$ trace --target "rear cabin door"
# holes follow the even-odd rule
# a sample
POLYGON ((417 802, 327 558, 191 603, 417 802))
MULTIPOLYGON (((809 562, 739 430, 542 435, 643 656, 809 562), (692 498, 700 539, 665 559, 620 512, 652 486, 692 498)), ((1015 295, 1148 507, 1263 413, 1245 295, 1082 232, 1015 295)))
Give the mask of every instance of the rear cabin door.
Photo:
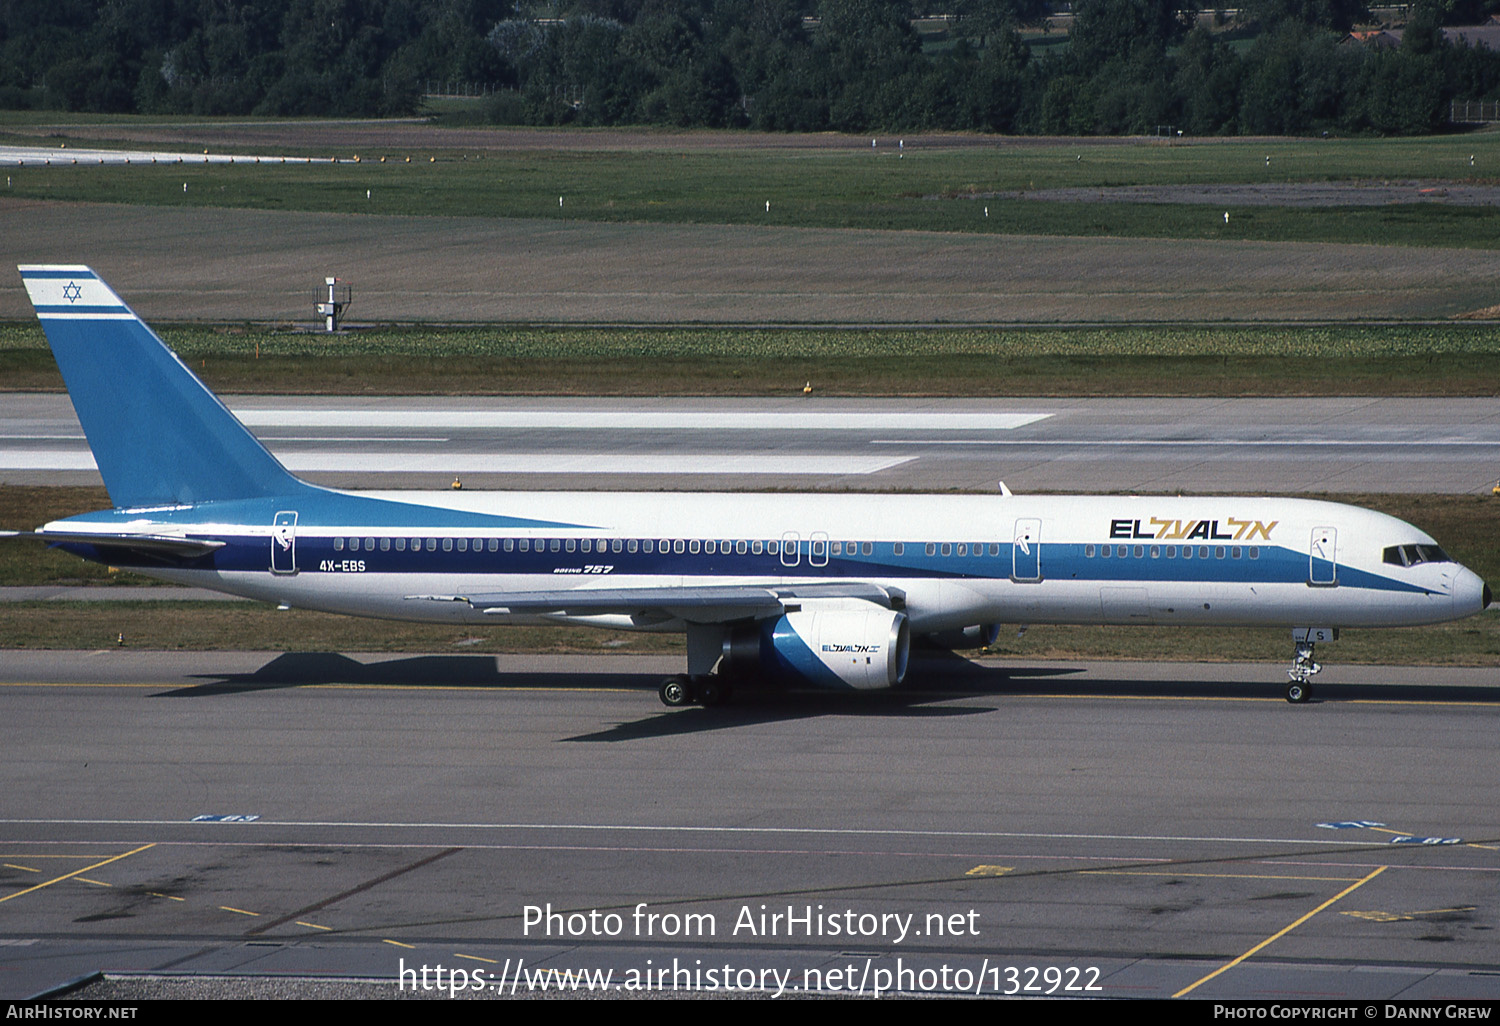
POLYGON ((296 511, 282 511, 275 514, 270 546, 270 568, 272 573, 288 575, 297 573, 295 546, 296 525, 298 515, 296 511))

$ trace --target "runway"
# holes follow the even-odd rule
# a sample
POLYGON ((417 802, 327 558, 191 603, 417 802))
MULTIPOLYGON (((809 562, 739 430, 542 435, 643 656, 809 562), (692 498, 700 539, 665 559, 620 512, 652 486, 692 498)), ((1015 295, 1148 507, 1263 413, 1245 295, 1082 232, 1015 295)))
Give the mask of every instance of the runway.
POLYGON ((683 971, 656 979, 661 989, 709 989, 702 972, 735 987, 869 993, 882 982, 910 993, 1053 993, 1111 997, 1444 999, 1500 996, 1495 902, 1500 836, 1493 791, 1500 692, 1489 671, 1328 666, 1317 704, 1295 708, 1280 700, 1276 666, 923 661, 907 690, 868 696, 751 698, 729 709, 663 710, 653 688, 671 660, 609 657, 345 656, 104 652, 6 653, 7 756, 0 766, 0 997, 23 997, 91 970, 358 976, 395 983, 402 966, 482 971, 524 993, 573 971, 683 971))
MULTIPOLYGON (((226 402, 290 469, 322 484, 345 487, 448 488, 455 478, 472 488, 695 489, 994 490, 1001 479, 1014 491, 1287 493, 1334 492, 1482 493, 1500 476, 1500 400, 1492 398, 1112 399, 664 399, 229 397, 226 402)), ((71 405, 63 394, 0 394, 0 482, 16 484, 82 484, 99 482, 71 405)))

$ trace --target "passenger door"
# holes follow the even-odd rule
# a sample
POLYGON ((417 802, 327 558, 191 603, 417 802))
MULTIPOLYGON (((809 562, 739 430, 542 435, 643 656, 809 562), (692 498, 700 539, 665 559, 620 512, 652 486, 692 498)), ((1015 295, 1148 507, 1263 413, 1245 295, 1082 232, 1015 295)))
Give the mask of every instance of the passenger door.
POLYGON ((1309 583, 1316 586, 1337 586, 1336 540, 1336 529, 1332 527, 1317 527, 1312 530, 1310 545, 1309 583))
POLYGON ((289 575, 297 573, 295 553, 295 532, 298 515, 296 511, 282 511, 275 514, 270 545, 270 569, 273 574, 289 575))
POLYGON ((1040 533, 1041 523, 1038 518, 1016 519, 1014 526, 1012 560, 1012 580, 1019 582, 1039 582, 1041 578, 1040 553, 1040 533))

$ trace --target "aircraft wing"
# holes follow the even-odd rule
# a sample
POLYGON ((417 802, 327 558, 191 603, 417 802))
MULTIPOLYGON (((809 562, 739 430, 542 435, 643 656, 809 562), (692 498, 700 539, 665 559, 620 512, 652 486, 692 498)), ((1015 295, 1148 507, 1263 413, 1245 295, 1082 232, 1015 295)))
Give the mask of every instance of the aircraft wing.
POLYGON ((419 595, 409 599, 464 602, 488 614, 528 613, 579 616, 618 614, 637 616, 661 616, 701 623, 723 622, 779 616, 802 600, 838 598, 860 599, 893 609, 904 602, 904 594, 866 582, 822 582, 813 584, 781 586, 731 586, 615 588, 587 588, 463 595, 419 595))
POLYGON ((33 532, 0 531, 0 537, 37 538, 51 543, 86 544, 106 551, 123 551, 167 560, 192 559, 206 555, 225 546, 227 542, 210 539, 191 539, 177 536, 124 533, 41 531, 33 532))

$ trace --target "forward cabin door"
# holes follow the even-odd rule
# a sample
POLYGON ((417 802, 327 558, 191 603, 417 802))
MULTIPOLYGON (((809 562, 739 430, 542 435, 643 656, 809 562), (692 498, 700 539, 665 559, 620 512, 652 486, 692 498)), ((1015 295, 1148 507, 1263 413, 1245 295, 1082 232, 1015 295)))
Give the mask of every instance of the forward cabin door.
POLYGON ((1335 586, 1337 582, 1336 541, 1336 529, 1332 527, 1319 527, 1313 529, 1310 542, 1310 557, 1309 582, 1316 586, 1335 586))

